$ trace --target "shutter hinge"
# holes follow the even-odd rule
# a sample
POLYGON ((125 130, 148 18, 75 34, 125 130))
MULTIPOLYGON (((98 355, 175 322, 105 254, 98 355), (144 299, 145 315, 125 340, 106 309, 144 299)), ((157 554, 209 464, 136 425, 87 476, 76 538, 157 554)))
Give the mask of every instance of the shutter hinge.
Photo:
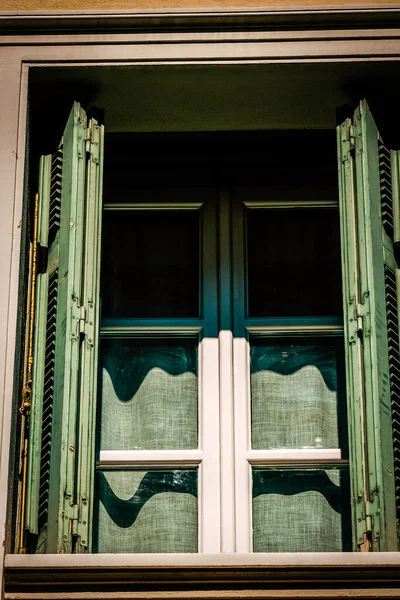
POLYGON ((71 313, 72 311, 72 326, 70 334, 70 339, 76 339, 85 334, 86 332, 86 310, 85 306, 79 306, 76 298, 74 295, 73 299, 71 313))
POLYGON ((351 154, 355 148, 355 138, 354 127, 350 119, 346 119, 346 124, 343 125, 342 130, 343 134, 342 141, 342 159, 343 163, 350 160, 351 154))
MULTIPOLYGON (((367 302, 363 304, 358 303, 354 308, 353 316, 350 320, 349 325, 349 339, 350 343, 355 343, 357 338, 362 338, 370 335, 370 322, 369 303, 367 302)), ((368 299, 368 293, 364 296, 368 299)), ((350 303, 353 305, 353 302, 350 303)))
POLYGON ((350 149, 351 151, 355 149, 355 132, 354 125, 351 123, 349 124, 348 135, 350 145, 350 149))
POLYGON ((360 552, 370 552, 373 550, 372 543, 372 518, 370 515, 366 515, 365 520, 365 527, 366 531, 363 534, 363 541, 359 546, 360 552))
POLYGON ((364 302, 360 304, 357 304, 357 335, 360 337, 369 337, 371 334, 371 325, 369 303, 369 294, 367 291, 364 295, 364 302))
POLYGON ((91 347, 93 344, 93 316, 92 303, 89 303, 89 309, 87 310, 85 306, 78 306, 77 298, 73 296, 72 309, 72 326, 70 334, 70 339, 84 339, 91 347))
MULTIPOLYGON (((74 504, 71 508, 72 509, 71 514, 71 533, 73 537, 73 540, 75 539, 78 534, 80 515, 80 507, 78 504, 74 504)), ((75 542, 73 541, 73 546, 75 542)))
POLYGON ((92 135, 92 129, 90 125, 86 130, 85 141, 85 149, 87 154, 90 154, 91 149, 92 135))
POLYGON ((363 308, 364 310, 364 306, 361 304, 357 304, 356 311, 356 328, 358 337, 362 337, 364 333, 364 318, 365 314, 363 308))
POLYGON ((379 545, 380 532, 379 534, 379 515, 378 494, 377 490, 370 495, 370 499, 365 502, 365 515, 364 520, 365 526, 365 530, 363 534, 363 542, 359 545, 360 551, 365 552, 373 551, 375 543, 379 545))
POLYGON ((85 333, 85 306, 79 306, 77 297, 73 295, 72 300, 72 306, 71 311, 72 325, 70 333, 70 339, 78 339, 81 335, 85 333))
POLYGON ((87 509, 87 501, 83 499, 83 502, 79 504, 75 504, 72 506, 71 531, 73 538, 73 542, 74 552, 78 553, 87 552, 88 538, 88 522, 87 509), (86 512, 84 509, 86 506, 86 512))
POLYGON ((80 334, 84 334, 85 332, 86 314, 86 310, 84 306, 82 306, 80 307, 79 326, 79 332, 80 334))
POLYGON ((90 124, 86 131, 86 139, 85 137, 86 145, 86 153, 88 158, 90 157, 93 162, 98 165, 99 163, 99 148, 98 137, 97 133, 100 127, 91 123, 90 124))

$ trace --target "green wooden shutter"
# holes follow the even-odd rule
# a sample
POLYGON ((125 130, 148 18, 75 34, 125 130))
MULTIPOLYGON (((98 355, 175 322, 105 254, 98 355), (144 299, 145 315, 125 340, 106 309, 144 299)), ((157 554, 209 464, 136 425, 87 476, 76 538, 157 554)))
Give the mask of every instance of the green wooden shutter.
POLYGON ((37 276, 36 315, 34 346, 34 365, 30 421, 26 526, 27 532, 39 537, 36 551, 53 553, 86 551, 89 546, 89 533, 94 472, 94 431, 98 341, 99 272, 103 139, 103 129, 93 120, 87 128, 86 115, 78 103, 74 103, 57 155, 42 157, 40 164, 39 193, 39 243, 43 250, 47 247, 47 268, 37 276))
POLYGON ((357 227, 354 164, 351 153, 352 144, 353 140, 351 136, 352 131, 350 121, 346 121, 342 126, 337 128, 337 140, 339 164, 339 186, 341 233, 342 275, 343 287, 345 355, 348 416, 350 447, 351 482, 353 537, 353 550, 357 549, 358 545, 363 543, 363 537, 366 530, 365 521, 365 497, 364 488, 365 474, 363 416, 364 394, 363 373, 362 342, 358 333, 357 306, 359 302, 359 286, 357 262, 357 227))
POLYGON ((392 165, 389 153, 384 147, 366 102, 361 102, 354 115, 353 122, 348 121, 338 128, 340 202, 341 206, 344 309, 348 403, 352 484, 353 519, 355 532, 354 546, 364 550, 395 551, 397 547, 394 482, 393 439, 392 427, 393 409, 397 402, 397 367, 399 362, 396 276, 397 266, 394 255, 394 229, 391 178, 392 165))
POLYGON ((92 536, 94 473, 95 463, 95 421, 97 393, 97 382, 99 339, 100 262, 101 238, 102 196, 104 129, 93 119, 90 120, 87 134, 86 149, 88 159, 87 168, 87 181, 85 203, 86 224, 84 246, 84 280, 82 292, 82 302, 84 318, 81 328, 83 335, 81 350, 81 379, 79 412, 78 417, 79 443, 77 451, 77 474, 76 497, 78 512, 74 525, 73 533, 76 537, 75 552, 91 552, 92 536))
MULTIPOLYGON (((29 442, 26 513, 26 529, 31 533, 37 535, 47 522, 49 467, 49 453, 51 438, 52 397, 54 362, 54 353, 56 305, 54 301, 57 291, 57 261, 51 261, 51 272, 48 267, 45 272, 37 274, 36 300, 35 304, 36 318, 36 324, 34 334, 34 355, 32 385, 32 404, 30 416, 29 442), (49 278, 51 281, 49 290, 49 278)), ((52 174, 52 155, 41 156, 39 171, 39 207, 37 241, 41 249, 48 249, 49 243, 49 227, 50 193, 52 174)), ((53 210, 55 210, 53 197, 53 210)))

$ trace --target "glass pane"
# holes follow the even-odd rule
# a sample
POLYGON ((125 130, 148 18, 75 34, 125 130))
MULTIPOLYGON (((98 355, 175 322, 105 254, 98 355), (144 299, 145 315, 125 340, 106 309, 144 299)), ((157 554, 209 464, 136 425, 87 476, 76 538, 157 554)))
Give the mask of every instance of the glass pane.
POLYGON ((334 209, 272 209, 268 210, 247 210, 248 282, 248 309, 250 317, 317 316, 333 316, 342 314, 340 242, 338 211, 334 209))
POLYGON ((349 476, 347 469, 300 469, 296 468, 268 469, 253 469, 253 551, 258 552, 334 552, 351 551, 349 476))
POLYGON ((100 391, 99 408, 100 417, 99 436, 99 446, 101 450, 167 449, 188 449, 197 447, 197 340, 114 339, 101 341, 100 391))
POLYGON ((150 212, 134 211, 106 211, 104 215, 103 237, 102 288, 102 318, 152 318, 195 317, 199 316, 199 211, 154 211, 150 212))
POLYGON ((257 449, 290 448, 329 448, 346 447, 346 410, 344 405, 343 382, 344 367, 343 362, 343 338, 314 338, 296 339, 261 339, 252 341, 250 352, 252 422, 252 448, 257 449))
POLYGON ((197 470, 111 471, 97 472, 96 477, 96 494, 94 540, 94 551, 101 553, 136 553, 197 552, 198 544, 197 470))

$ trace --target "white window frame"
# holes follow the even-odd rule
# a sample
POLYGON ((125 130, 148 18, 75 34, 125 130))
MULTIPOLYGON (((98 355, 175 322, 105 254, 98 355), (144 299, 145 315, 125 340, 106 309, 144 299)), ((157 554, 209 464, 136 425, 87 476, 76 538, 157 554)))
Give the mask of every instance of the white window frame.
POLYGON ((270 324, 271 319, 255 318, 247 318, 245 309, 246 283, 245 249, 242 232, 245 227, 245 219, 240 209, 271 210, 278 207, 282 210, 320 208, 333 208, 339 210, 338 202, 323 200, 295 201, 291 200, 271 201, 256 201, 237 198, 232 217, 235 224, 233 238, 235 272, 234 277, 234 286, 240 290, 236 296, 241 299, 235 303, 234 328, 235 333, 233 355, 234 389, 235 457, 235 485, 237 536, 237 552, 245 553, 253 551, 252 492, 253 466, 300 466, 305 464, 318 466, 329 465, 348 467, 348 460, 342 460, 341 448, 323 449, 263 449, 253 450, 251 442, 251 389, 250 366, 250 341, 252 337, 271 337, 281 340, 286 336, 297 337, 304 339, 303 335, 330 337, 339 335, 343 337, 343 324, 334 324, 338 319, 328 319, 329 324, 302 325, 300 318, 297 325, 286 325, 283 320, 273 319, 274 324, 270 324))
MULTIPOLYGON (((213 17, 227 23, 253 18, 262 22, 282 17, 314 20, 326 16, 327 28, 304 30, 291 29, 287 31, 266 27, 260 31, 238 30, 237 23, 231 30, 159 33, 155 27, 152 33, 63 34, 34 35, 30 33, 8 34, 1 37, 0 87, 7 92, 0 94, 0 179, 2 183, 2 195, 0 229, 0 278, 3 283, 0 289, 0 378, 3 382, 0 394, 0 426, 1 442, 0 489, 7 489, 11 426, 13 418, 12 401, 15 384, 14 361, 16 346, 16 332, 19 313, 18 301, 21 224, 23 213, 28 76, 30 67, 79 66, 203 64, 243 64, 341 62, 400 60, 400 29, 397 25, 400 7, 372 5, 361 8, 347 6, 343 9, 318 9, 254 11, 175 12, 115 13, 107 15, 108 22, 124 17, 161 20, 168 19, 186 21, 213 17), (334 23, 352 13, 356 22, 370 12, 384 20, 385 14, 394 22, 393 28, 371 27, 360 30, 329 25, 330 16, 334 23)), ((85 556, 51 556, 7 555, 6 568, 58 565, 155 564, 256 564, 304 565, 310 563, 363 565, 368 564, 400 564, 400 554, 371 555, 347 554, 338 559, 328 553, 323 556, 269 555, 235 555, 229 559, 222 554, 164 558, 139 555, 111 559, 107 555, 85 556)), ((0 15, 0 19, 29 20, 40 17, 43 22, 60 23, 73 17, 64 13, 0 15)), ((8 500, 3 493, 0 498, 0 549, 3 557, 8 500)), ((227 408, 221 403, 221 435, 231 443, 234 435, 233 424, 223 419, 227 408)), ((221 335, 220 351, 227 357, 233 356, 232 341, 224 331, 221 335)), ((221 373, 221 389, 232 389, 234 372, 229 368, 221 373)), ((232 464, 227 460, 222 462, 221 483, 232 481, 232 464)), ((235 508, 231 500, 222 521, 222 527, 230 527, 235 508)), ((74 17, 82 23, 97 15, 75 13, 74 17)), ((229 554, 235 543, 233 538, 220 550, 229 554)))
POLYGON ((149 211, 153 212, 168 211, 194 211, 198 213, 200 230, 199 251, 201 269, 199 286, 201 315, 199 318, 185 318, 173 319, 175 325, 171 325, 168 319, 129 319, 130 325, 113 327, 111 323, 115 320, 105 320, 105 326, 100 325, 100 338, 126 339, 186 338, 198 341, 198 448, 179 450, 116 450, 100 451, 96 467, 101 470, 112 469, 134 468, 143 470, 155 468, 196 468, 198 475, 198 553, 219 553, 221 541, 220 506, 220 471, 219 454, 220 450, 219 427, 220 420, 219 409, 220 400, 219 379, 219 348, 218 339, 215 334, 218 328, 217 299, 217 289, 216 220, 217 208, 212 198, 204 202, 145 202, 104 204, 103 213, 106 220, 108 211, 149 211), (202 285, 204 280, 208 280, 208 286, 202 285))

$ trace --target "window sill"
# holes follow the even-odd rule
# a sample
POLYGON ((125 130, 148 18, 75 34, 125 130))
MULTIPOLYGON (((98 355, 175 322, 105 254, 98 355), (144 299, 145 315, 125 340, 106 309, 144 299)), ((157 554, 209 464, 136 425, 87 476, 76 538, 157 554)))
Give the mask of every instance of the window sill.
POLYGON ((260 600, 266 598, 400 598, 400 553, 335 553, 261 554, 190 554, 152 555, 148 554, 130 555, 125 554, 85 555, 7 555, 5 561, 5 600, 83 598, 89 600, 93 598, 122 599, 134 598, 141 599, 210 599, 249 598, 260 600))

